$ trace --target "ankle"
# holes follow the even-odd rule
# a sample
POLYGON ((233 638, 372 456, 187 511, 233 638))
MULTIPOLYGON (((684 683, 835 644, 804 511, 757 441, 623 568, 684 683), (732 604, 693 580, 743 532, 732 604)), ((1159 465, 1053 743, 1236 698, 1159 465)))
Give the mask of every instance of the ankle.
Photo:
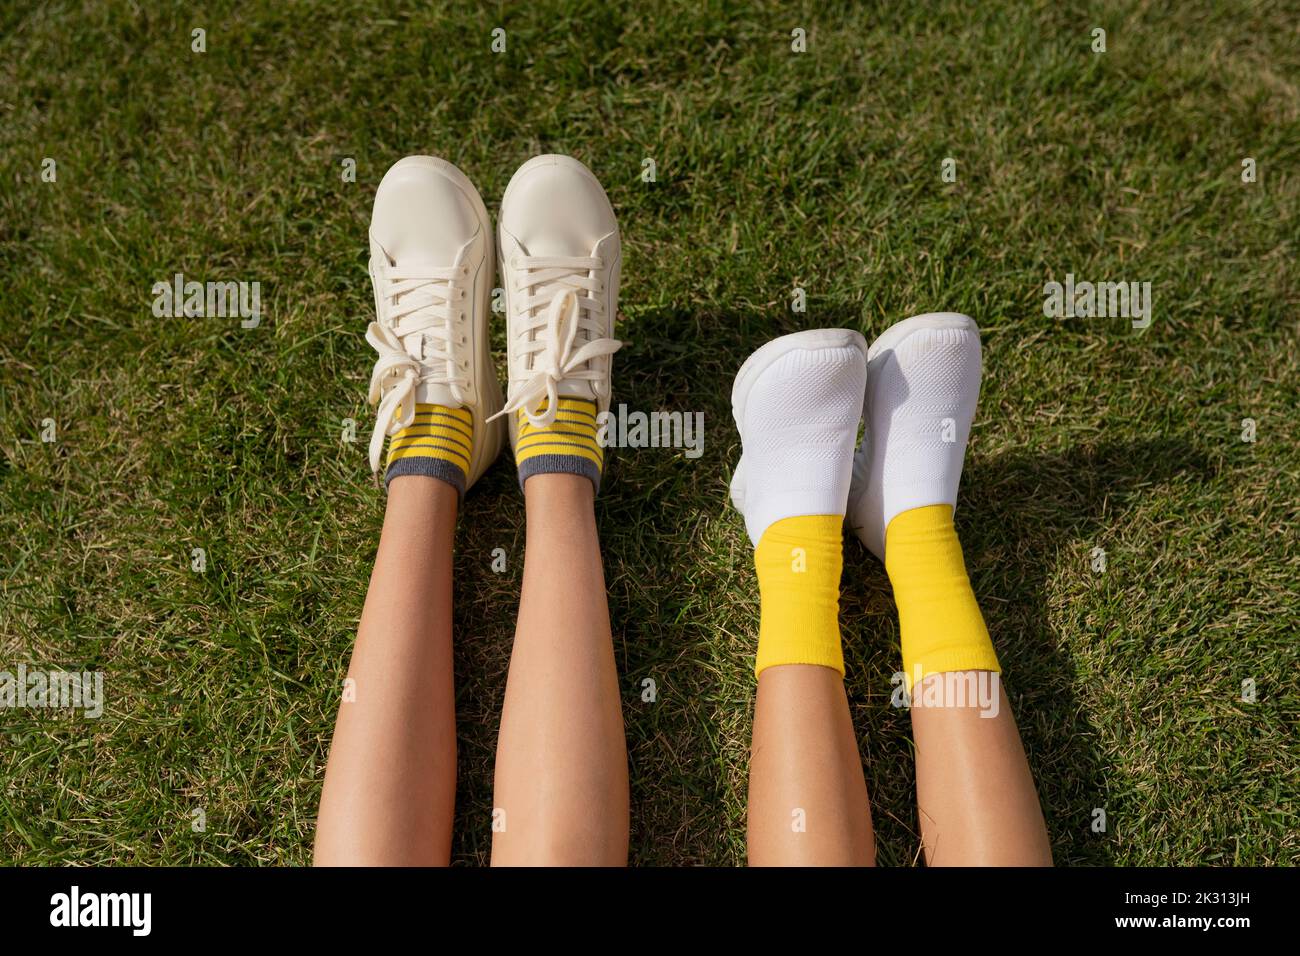
POLYGON ((526 511, 529 528, 540 525, 549 528, 557 525, 570 527, 590 525, 594 530, 594 487, 591 481, 583 476, 564 473, 542 473, 529 477, 524 483, 524 494, 526 511))

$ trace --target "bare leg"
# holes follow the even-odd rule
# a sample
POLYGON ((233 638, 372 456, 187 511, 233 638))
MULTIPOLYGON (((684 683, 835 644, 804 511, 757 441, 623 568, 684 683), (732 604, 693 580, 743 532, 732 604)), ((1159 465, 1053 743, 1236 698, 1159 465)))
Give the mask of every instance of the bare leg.
POLYGON ((500 731, 495 775, 493 865, 626 865, 628 852, 629 812, 627 752, 602 565, 594 515, 592 483, 585 477, 565 474, 537 474, 526 480, 527 540, 521 601, 500 731))
POLYGON ((391 482, 382 534, 349 671, 356 700, 341 703, 326 774, 318 820, 315 853, 316 865, 445 865, 449 862, 456 772, 456 749, 451 636, 451 556, 457 505, 457 491, 444 481, 418 476, 400 476, 391 482))
POLYGON ((841 675, 833 668, 804 664, 769 666, 760 673, 753 735, 748 814, 748 853, 750 865, 874 865, 875 851, 867 791, 858 747, 841 675))
MULTIPOLYGON (((1050 866, 1052 861, 1044 819, 1018 731, 999 678, 997 682, 997 716, 982 716, 978 706, 913 706, 912 719, 916 750, 918 808, 927 864, 933 866, 1012 865, 1050 866)), ((946 679, 988 679, 990 672, 964 672, 960 675, 930 674, 914 690, 913 697, 923 699, 928 684, 946 679)))

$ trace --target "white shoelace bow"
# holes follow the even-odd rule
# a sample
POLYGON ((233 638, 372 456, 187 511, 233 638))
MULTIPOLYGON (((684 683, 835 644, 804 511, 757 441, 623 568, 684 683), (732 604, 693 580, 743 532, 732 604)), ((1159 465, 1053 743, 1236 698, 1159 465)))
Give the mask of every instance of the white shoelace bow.
POLYGON ((598 293, 604 288, 590 273, 603 267, 602 260, 591 258, 547 257, 520 257, 517 265, 525 272, 518 291, 525 294, 541 286, 540 294, 526 295, 521 310, 524 314, 523 327, 515 333, 521 339, 536 329, 544 332, 519 346, 525 355, 534 355, 533 374, 493 418, 522 409, 533 427, 546 427, 555 420, 558 410, 557 385, 566 379, 598 383, 607 378, 608 372, 587 367, 592 359, 612 355, 624 344, 612 338, 593 338, 574 349, 579 331, 586 331, 590 337, 602 332, 592 315, 603 315, 603 303, 579 292, 598 293), (543 400, 547 403, 545 412, 537 414, 543 400), (544 305, 545 310, 540 316, 532 313, 544 305))
POLYGON ((454 281, 467 274, 462 267, 441 267, 403 264, 377 277, 378 320, 370 323, 365 338, 380 353, 373 370, 368 395, 369 403, 380 403, 369 447, 371 471, 378 476, 385 435, 394 435, 414 422, 417 388, 422 383, 449 385, 454 392, 469 384, 451 349, 456 338, 451 329, 453 316, 464 316, 454 304, 466 294, 454 281), (402 338, 417 332, 423 332, 421 358, 415 358, 403 347, 402 338))

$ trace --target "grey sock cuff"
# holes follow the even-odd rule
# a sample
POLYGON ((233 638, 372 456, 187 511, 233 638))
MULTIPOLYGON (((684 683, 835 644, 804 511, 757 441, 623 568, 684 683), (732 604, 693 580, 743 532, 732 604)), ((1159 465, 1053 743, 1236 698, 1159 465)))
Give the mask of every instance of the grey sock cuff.
POLYGON ((393 462, 389 465, 385 475, 385 490, 395 477, 406 475, 415 475, 439 479, 453 486, 458 491, 458 499, 463 498, 466 488, 466 474, 461 467, 445 460, 431 457, 409 457, 393 462))
POLYGON ((601 470, 595 463, 579 455, 557 454, 543 454, 531 457, 518 466, 519 485, 522 491, 526 479, 536 474, 559 473, 579 475, 586 477, 593 483, 594 493, 599 494, 601 479, 601 470))

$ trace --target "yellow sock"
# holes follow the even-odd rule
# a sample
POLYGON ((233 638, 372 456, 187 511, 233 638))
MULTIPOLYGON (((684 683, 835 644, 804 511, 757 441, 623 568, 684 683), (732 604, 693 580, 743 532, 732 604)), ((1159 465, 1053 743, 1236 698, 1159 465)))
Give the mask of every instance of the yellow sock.
MULTIPOLYGON (((558 400, 557 417, 550 425, 540 428, 531 425, 522 409, 517 412, 517 438, 514 451, 521 488, 528 477, 536 474, 563 473, 582 475, 590 479, 598 493, 603 466, 603 449, 598 439, 597 406, 594 400, 561 396, 558 400)), ((547 406, 544 401, 537 411, 544 412, 547 406)))
POLYGON ((754 554, 761 599, 760 631, 755 675, 771 666, 785 664, 814 664, 833 668, 843 675, 844 668, 838 620, 838 603, 842 561, 842 515, 817 515, 786 518, 773 523, 763 534, 754 554))
POLYGON ((412 474, 438 478, 451 484, 463 495, 471 464, 473 441, 473 427, 470 410, 464 407, 453 408, 434 404, 417 404, 413 423, 391 438, 385 482, 401 475, 412 474))
POLYGON ((892 584, 899 613, 903 662, 908 690, 928 674, 972 670, 1001 671, 998 661, 968 578, 960 546, 953 523, 953 508, 946 504, 917 508, 897 514, 888 525, 885 541, 885 565, 892 584))

